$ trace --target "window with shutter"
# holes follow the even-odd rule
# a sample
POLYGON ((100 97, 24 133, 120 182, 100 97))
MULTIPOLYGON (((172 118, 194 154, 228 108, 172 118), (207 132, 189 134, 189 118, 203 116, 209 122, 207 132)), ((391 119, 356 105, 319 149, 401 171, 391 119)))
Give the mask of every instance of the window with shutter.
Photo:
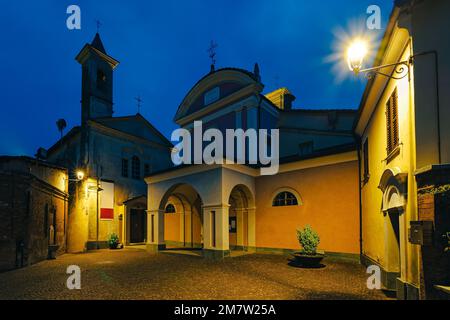
POLYGON ((387 152, 388 156, 398 147, 399 143, 399 136, 398 113, 398 94, 396 88, 388 100, 386 107, 386 117, 387 139, 387 152))

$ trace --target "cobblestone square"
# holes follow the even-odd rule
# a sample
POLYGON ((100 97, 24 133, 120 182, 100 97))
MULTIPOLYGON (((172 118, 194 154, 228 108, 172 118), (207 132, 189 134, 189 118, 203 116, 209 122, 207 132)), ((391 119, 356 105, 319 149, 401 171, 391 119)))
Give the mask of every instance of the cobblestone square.
POLYGON ((182 255, 170 253, 151 254, 141 250, 131 249, 122 250, 102 250, 79 254, 65 254, 54 260, 49 260, 21 269, 0 273, 0 299, 224 299, 290 299, 387 299, 386 295, 381 291, 367 289, 366 284, 367 275, 364 267, 354 262, 328 258, 324 260, 325 267, 320 269, 308 269, 296 268, 288 265, 288 257, 280 255, 262 254, 245 255, 218 261, 211 261, 192 255, 182 255), (81 269, 81 290, 69 290, 66 286, 67 277, 66 270, 69 265, 78 265, 81 269))

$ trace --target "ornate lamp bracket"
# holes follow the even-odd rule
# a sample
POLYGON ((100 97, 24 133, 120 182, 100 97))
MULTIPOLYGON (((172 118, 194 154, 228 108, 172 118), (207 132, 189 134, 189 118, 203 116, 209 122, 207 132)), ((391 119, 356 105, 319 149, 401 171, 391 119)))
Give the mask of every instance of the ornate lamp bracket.
POLYGON ((410 66, 413 60, 412 57, 408 60, 390 64, 383 65, 375 67, 364 69, 359 70, 359 73, 364 73, 367 79, 373 79, 377 75, 381 75, 393 79, 398 80, 402 79, 408 75, 410 70, 410 66), (382 70, 390 67, 394 67, 391 74, 386 73, 381 71, 382 70))

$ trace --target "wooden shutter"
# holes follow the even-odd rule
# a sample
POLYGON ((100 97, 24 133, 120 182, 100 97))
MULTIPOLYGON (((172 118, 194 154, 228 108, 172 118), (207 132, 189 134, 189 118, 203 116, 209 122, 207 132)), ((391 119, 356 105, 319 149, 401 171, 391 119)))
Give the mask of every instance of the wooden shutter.
POLYGON ((398 98, 397 89, 395 89, 388 101, 386 107, 386 118, 387 140, 387 151, 388 155, 395 150, 398 145, 399 141, 399 135, 398 112, 398 98))
POLYGON ((398 113, 398 96, 397 89, 395 89, 392 96, 392 126, 393 146, 392 150, 393 150, 398 146, 399 142, 399 134, 398 113))
POLYGON ((391 99, 390 97, 386 105, 386 133, 387 133, 386 137, 387 139, 386 144, 387 148, 386 149, 388 154, 390 154, 392 150, 391 149, 392 144, 391 127, 391 99))

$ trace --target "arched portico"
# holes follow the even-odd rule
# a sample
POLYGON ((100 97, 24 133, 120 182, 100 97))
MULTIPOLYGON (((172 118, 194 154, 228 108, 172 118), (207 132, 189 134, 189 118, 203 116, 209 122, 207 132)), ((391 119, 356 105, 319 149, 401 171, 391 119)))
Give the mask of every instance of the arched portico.
POLYGON ((202 232, 203 234, 201 209, 202 203, 200 197, 192 187, 186 186, 180 186, 169 196, 165 205, 164 216, 164 239, 166 247, 187 248, 203 248, 202 232))
POLYGON ((167 247, 189 247, 194 248, 203 247, 202 204, 203 204, 201 196, 192 185, 185 183, 176 183, 169 188, 163 193, 158 193, 158 188, 153 188, 153 198, 149 201, 148 220, 148 228, 149 232, 148 247, 151 251, 163 250, 167 247), (165 210, 170 206, 171 210, 165 210))
POLYGON ((146 179, 148 186, 148 226, 149 234, 147 246, 150 251, 156 251, 165 249, 167 245, 173 244, 169 238, 177 239, 178 245, 184 247, 200 245, 203 249, 203 256, 210 258, 222 258, 230 254, 230 208, 238 226, 233 245, 234 248, 255 248, 255 229, 254 178, 243 172, 224 168, 220 165, 214 166, 204 166, 185 167, 150 177, 146 179), (197 213, 201 223, 201 231, 189 230, 192 225, 195 229, 195 223, 190 223, 197 213), (167 204, 172 204, 171 213, 165 213, 167 204), (200 244, 194 240, 201 234, 200 244), (173 227, 166 226, 169 222, 173 227))
POLYGON ((242 250, 246 251, 255 249, 255 202, 253 194, 247 186, 242 184, 234 186, 230 193, 229 200, 230 209, 229 210, 230 221, 229 230, 229 243, 230 249, 242 250))

